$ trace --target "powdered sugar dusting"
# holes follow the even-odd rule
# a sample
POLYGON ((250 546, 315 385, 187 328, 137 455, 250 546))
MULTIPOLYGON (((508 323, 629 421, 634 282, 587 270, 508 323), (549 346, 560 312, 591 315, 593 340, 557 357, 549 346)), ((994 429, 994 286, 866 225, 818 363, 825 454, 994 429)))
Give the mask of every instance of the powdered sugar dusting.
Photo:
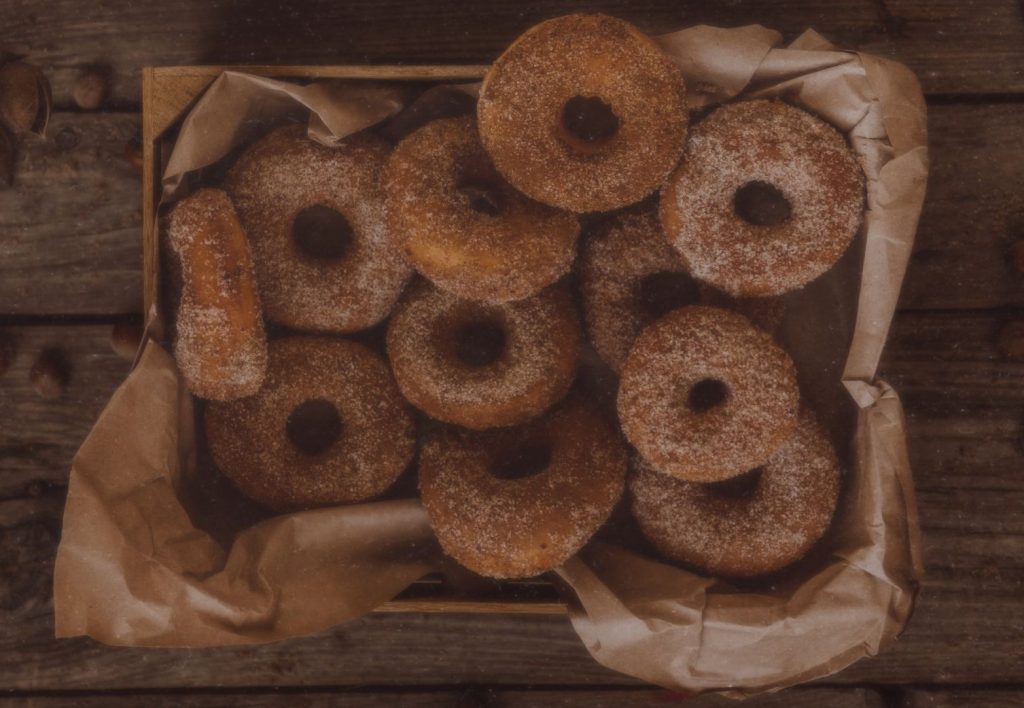
POLYGON ((388 353, 398 384, 408 400, 434 418, 476 429, 521 423, 542 412, 566 394, 574 377, 582 340, 579 324, 569 294, 557 285, 527 299, 500 305, 465 300, 420 281, 409 289, 390 321, 387 338, 388 353), (506 342, 503 353, 494 363, 475 367, 462 363, 455 354, 456 334, 462 325, 481 322, 492 323, 503 329, 506 342))
POLYGON ((480 574, 501 578, 533 576, 558 566, 580 549, 610 514, 623 491, 627 460, 626 450, 615 430, 590 404, 575 401, 523 427, 477 432, 449 429, 428 440, 420 456, 420 493, 436 534, 447 554, 480 574), (509 480, 496 478, 489 470, 501 456, 538 441, 551 445, 551 460, 545 470, 531 477, 509 480))
POLYGON ((645 535, 669 558, 701 567, 713 574, 732 576, 752 576, 777 570, 799 559, 827 529, 837 503, 840 481, 838 462, 826 434, 810 413, 803 411, 796 432, 764 464, 756 489, 747 499, 725 498, 706 485, 684 481, 659 473, 639 459, 630 483, 633 513, 645 535))
POLYGON ((477 109, 482 141, 498 169, 517 188, 538 201, 578 212, 610 210, 639 201, 662 184, 682 154, 687 128, 685 89, 681 72, 652 41, 627 22, 602 15, 578 14, 549 20, 530 29, 496 60, 484 80, 477 109), (576 96, 597 97, 609 106, 619 121, 618 133, 599 146, 583 146, 568 138, 561 117, 566 102, 576 96))
POLYGON ((469 299, 502 302, 529 297, 566 274, 572 265, 580 225, 574 215, 534 202, 513 188, 497 173, 480 144, 475 121, 471 116, 433 121, 403 140, 388 159, 384 182, 392 233, 412 265, 439 287, 469 299), (498 213, 492 215, 475 210, 460 189, 464 181, 486 187, 496 201, 498 213))
POLYGON ((267 364, 267 345, 249 246, 228 196, 220 190, 206 189, 196 192, 177 204, 171 216, 168 236, 170 245, 180 259, 183 284, 180 306, 177 314, 174 350, 179 369, 193 394, 208 399, 229 400, 253 394, 258 390, 264 378, 267 364))
POLYGON ((228 403, 211 403, 206 407, 205 422, 209 445, 216 464, 247 496, 281 511, 366 500, 383 492, 392 484, 411 461, 415 448, 415 423, 407 406, 401 397, 386 363, 368 348, 346 340, 304 336, 272 341, 269 351, 269 365, 265 384, 256 395, 228 403), (287 419, 300 404, 310 400, 326 400, 335 406, 343 425, 340 439, 318 455, 306 455, 293 445, 286 434, 287 419))
POLYGON ((358 331, 382 320, 393 306, 412 273, 388 232, 384 195, 379 182, 388 147, 379 139, 363 133, 346 138, 338 148, 328 148, 308 139, 302 126, 295 125, 278 128, 249 148, 232 168, 224 184, 252 241, 265 312, 270 319, 300 329, 346 332, 358 331), (292 238, 292 225, 299 211, 318 204, 341 213, 353 229, 353 242, 342 258, 327 261, 304 256, 292 238))
POLYGON ((799 287, 828 271, 844 252, 862 224, 865 198, 864 174, 841 134, 834 127, 802 110, 778 101, 756 100, 722 106, 692 129, 683 160, 662 194, 662 216, 669 238, 694 276, 736 296, 776 295, 799 287), (738 188, 756 180, 779 188, 792 207, 791 217, 780 225, 768 226, 750 224, 735 213, 734 198, 738 188))
POLYGON ((713 307, 695 306, 675 310, 645 329, 629 354, 622 373, 618 396, 618 411, 624 433, 643 457, 659 471, 693 481, 711 481, 729 478, 762 464, 785 440, 796 424, 799 401, 795 367, 789 356, 770 337, 739 314, 713 307), (725 401, 707 410, 693 410, 687 405, 692 386, 706 379, 722 381, 729 392, 725 401))

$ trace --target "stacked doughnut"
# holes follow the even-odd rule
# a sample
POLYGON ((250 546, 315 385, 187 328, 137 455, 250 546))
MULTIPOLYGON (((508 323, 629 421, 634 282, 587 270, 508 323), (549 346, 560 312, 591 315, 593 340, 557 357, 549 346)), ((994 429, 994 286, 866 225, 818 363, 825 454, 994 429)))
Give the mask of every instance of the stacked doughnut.
POLYGON ((206 438, 216 464, 250 497, 280 511, 362 501, 384 493, 416 457, 420 496, 442 548, 462 565, 491 578, 529 577, 555 568, 579 551, 607 520, 629 484, 632 516, 662 555, 718 576, 749 576, 772 572, 800 558, 826 532, 839 494, 839 466, 827 435, 800 399, 795 365, 774 336, 785 314, 781 296, 819 277, 839 259, 861 227, 864 175, 840 132, 813 115, 777 100, 730 102, 691 125, 682 73, 655 42, 624 21, 591 14, 550 19, 525 33, 492 65, 483 82, 474 113, 431 120, 390 145, 371 129, 323 147, 294 124, 274 129, 238 156, 220 190, 203 189, 175 205, 167 232, 183 273, 174 352, 190 389, 203 399, 206 438), (574 386, 582 355, 590 347, 618 380, 616 406, 607 411, 585 386, 574 386), (384 343, 376 350, 351 336, 378 326, 384 343), (578 249, 582 224, 596 224, 578 249))

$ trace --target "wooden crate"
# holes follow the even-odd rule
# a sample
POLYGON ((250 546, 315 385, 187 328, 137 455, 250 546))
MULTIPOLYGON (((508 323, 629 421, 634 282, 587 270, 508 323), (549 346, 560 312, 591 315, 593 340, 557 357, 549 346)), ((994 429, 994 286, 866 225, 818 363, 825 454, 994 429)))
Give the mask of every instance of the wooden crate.
MULTIPOLYGON (((144 311, 148 316, 158 302, 160 270, 157 221, 162 161, 168 156, 173 130, 205 89, 226 69, 275 78, 306 80, 328 78, 440 83, 481 79, 488 67, 484 65, 422 66, 212 66, 160 67, 143 69, 143 199, 144 311)), ((378 607, 375 612, 492 613, 505 614, 565 614, 567 610, 551 583, 541 580, 495 584, 495 589, 474 597, 452 594, 438 578, 428 578, 414 584, 399 597, 378 607)))

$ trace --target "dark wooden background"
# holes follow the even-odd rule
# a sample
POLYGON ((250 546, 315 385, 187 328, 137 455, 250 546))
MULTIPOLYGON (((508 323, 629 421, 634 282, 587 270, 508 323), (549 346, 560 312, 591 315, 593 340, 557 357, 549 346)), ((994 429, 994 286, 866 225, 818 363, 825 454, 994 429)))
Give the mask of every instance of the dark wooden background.
MULTIPOLYGON (((895 648, 816 684, 749 702, 759 706, 903 706, 1024 705, 1024 341, 1014 328, 1024 328, 1024 276, 1008 255, 1024 238, 1024 20, 1018 0, 623 1, 458 3, 403 0, 313 0, 302 5, 264 0, 141 2, 137 0, 6 0, 0 4, 0 47, 42 67, 53 84, 56 109, 46 141, 29 140, 18 155, 15 187, 0 191, 0 332, 15 344, 14 364, 0 379, 0 705, 163 706, 268 705, 659 706, 683 699, 597 666, 563 617, 375 615, 315 636, 265 647, 187 651, 110 649, 88 639, 52 639, 50 579, 70 458, 128 368, 108 343, 112 323, 141 309, 140 179, 123 152, 138 134, 141 66, 217 63, 487 62, 525 28, 544 18, 580 9, 608 11, 655 33, 703 22, 728 26, 759 23, 779 29, 790 39, 810 25, 841 45, 898 59, 917 71, 929 99, 932 166, 929 195, 882 373, 902 394, 909 414, 911 455, 918 488, 928 576, 915 616, 895 648), (71 367, 71 383, 61 400, 44 400, 29 385, 28 370, 39 351, 61 346, 71 367), (109 72, 112 90, 101 110, 78 111, 70 95, 77 75, 91 65, 109 72)), ((719 705, 719 698, 702 698, 687 705, 719 705)))

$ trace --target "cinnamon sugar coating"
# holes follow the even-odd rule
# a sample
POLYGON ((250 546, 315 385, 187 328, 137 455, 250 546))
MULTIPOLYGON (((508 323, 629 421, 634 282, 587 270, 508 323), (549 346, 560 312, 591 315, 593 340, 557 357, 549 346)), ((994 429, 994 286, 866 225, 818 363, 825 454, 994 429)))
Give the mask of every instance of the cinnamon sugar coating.
POLYGON ((809 413, 804 410, 794 434, 765 462, 749 495, 738 497, 724 493, 715 486, 683 481, 657 472, 640 460, 630 482, 633 514, 646 537, 668 558, 696 566, 713 575, 738 577, 760 575, 778 570, 800 559, 826 531, 835 510, 840 488, 840 473, 837 459, 825 432, 809 413))
POLYGON ((527 298, 562 277, 571 268, 580 228, 576 216, 533 201, 516 190, 497 173, 479 140, 475 120, 470 116, 433 121, 404 139, 391 154, 386 167, 384 180, 391 231, 409 262, 435 285, 466 299, 502 302, 527 298))
POLYGON ((661 215, 668 238, 693 276, 739 298, 777 295, 800 287, 828 271, 847 249, 862 224, 865 206, 865 178, 859 163, 836 128, 805 111, 776 100, 756 100, 724 105, 692 128, 682 162, 668 182, 661 197, 661 215), (788 218, 773 224, 753 224, 737 213, 736 192, 749 183, 767 184, 781 192, 790 209, 788 218))
POLYGON ((419 482, 422 499, 442 548, 457 561, 479 574, 500 578, 530 577, 557 567, 579 550, 608 517, 623 491, 628 452, 615 430, 590 403, 575 400, 524 426, 481 432, 447 429, 427 440, 420 457, 419 482), (501 470, 517 471, 515 462, 537 450, 547 453, 547 464, 534 475, 508 479, 501 470))
POLYGON ((644 330, 630 352, 622 372, 617 403, 621 425, 627 438, 656 470, 685 480, 706 482, 727 479, 762 464, 779 448, 795 427, 799 403, 795 366, 786 352, 742 315, 718 308, 692 305, 669 313, 644 330))
POLYGON ((566 394, 574 378, 582 342, 580 327, 570 295, 561 287, 553 286, 530 298, 503 304, 491 304, 465 300, 420 281, 410 287, 390 320, 387 336, 387 351, 400 390, 412 404, 434 418, 476 430, 517 424, 539 415, 566 394), (460 349, 467 334, 480 329, 494 333, 497 341, 487 361, 467 361, 460 349))
POLYGON ((234 201, 241 221, 251 239, 265 311, 269 319, 301 330, 353 332, 373 325, 385 318, 397 300, 412 272, 392 240, 387 226, 385 201, 379 178, 389 148, 381 139, 362 133, 346 138, 339 147, 328 148, 307 138, 304 126, 290 125, 276 129, 247 149, 230 171, 223 185, 234 201), (351 227, 350 241, 338 257, 317 257, 302 249, 293 230, 301 214, 312 206, 338 214, 351 227))
POLYGON ((267 345, 249 245, 229 198, 220 190, 202 189, 180 201, 171 214, 168 234, 169 244, 181 262, 182 296, 176 319, 174 353, 179 368, 191 392, 199 397, 214 400, 230 400, 254 394, 263 382, 267 365, 267 345))
POLYGON ((634 342, 644 328, 663 314, 663 310, 696 303, 699 293, 697 284, 691 278, 676 254, 666 241, 656 214, 645 213, 622 213, 608 219, 600 231, 583 244, 580 261, 580 285, 588 333, 596 351, 612 370, 619 373, 634 342), (646 282, 656 283, 657 279, 670 284, 660 302, 652 302, 644 286, 646 282))
POLYGON ((676 253, 667 242, 658 216, 655 212, 630 210, 609 217, 595 235, 585 241, 581 249, 580 266, 580 286, 588 334, 597 352, 613 371, 619 374, 630 349, 643 329, 668 311, 692 304, 706 304, 737 311, 768 332, 774 332, 781 323, 784 307, 780 298, 734 298, 692 278, 676 253))
POLYGON ((383 493, 411 462, 415 449, 416 431, 413 416, 398 390, 385 361, 363 345, 351 341, 306 335, 272 341, 269 350, 269 366, 265 383, 256 395, 226 403, 210 403, 205 410, 205 428, 211 453, 218 467, 249 497, 276 510, 286 511, 362 501, 383 493), (333 407, 340 421, 340 435, 331 444, 313 454, 298 447, 288 435, 290 417, 303 404, 314 400, 333 407))
POLYGON ((538 201, 575 212, 607 211, 640 201, 663 183, 683 153, 688 119, 683 78, 679 69, 652 40, 628 23, 601 14, 575 14, 540 23, 519 37, 492 65, 483 82, 477 108, 481 139, 497 168, 513 186, 538 201), (611 113, 616 124, 597 137, 582 136, 567 123, 566 110, 570 101, 578 98, 591 103, 598 99, 611 113))

